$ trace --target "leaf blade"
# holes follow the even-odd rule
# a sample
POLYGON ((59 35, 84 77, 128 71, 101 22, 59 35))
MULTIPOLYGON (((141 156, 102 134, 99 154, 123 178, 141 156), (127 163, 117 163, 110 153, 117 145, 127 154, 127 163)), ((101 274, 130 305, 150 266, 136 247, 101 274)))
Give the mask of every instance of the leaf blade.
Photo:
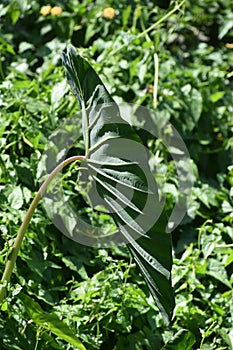
POLYGON ((121 118, 118 106, 116 105, 100 79, 88 62, 78 55, 74 48, 68 47, 67 52, 62 55, 63 62, 71 88, 78 99, 83 112, 83 130, 84 138, 88 139, 86 152, 87 156, 86 166, 88 170, 86 176, 91 176, 93 186, 92 191, 93 202, 105 206, 109 211, 125 240, 158 306, 166 321, 171 319, 174 306, 174 297, 171 282, 172 255, 171 250, 171 235, 165 233, 165 225, 156 224, 156 215, 161 214, 161 207, 158 199, 157 188, 148 164, 148 155, 137 134, 127 122, 121 118))

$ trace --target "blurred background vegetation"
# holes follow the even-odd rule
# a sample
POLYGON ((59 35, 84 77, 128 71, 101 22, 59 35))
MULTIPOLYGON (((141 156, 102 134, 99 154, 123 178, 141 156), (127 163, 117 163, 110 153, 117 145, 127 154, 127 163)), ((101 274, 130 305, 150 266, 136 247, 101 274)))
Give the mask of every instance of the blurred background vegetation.
MULTIPOLYGON (((78 105, 68 88, 59 53, 70 43, 79 48, 100 75, 116 102, 128 102, 156 109, 156 116, 163 126, 168 120, 176 127, 185 142, 190 153, 195 178, 190 205, 182 223, 173 233, 174 256, 173 283, 176 295, 176 306, 172 325, 167 328, 126 248, 96 249, 75 244, 59 232, 48 218, 42 206, 38 208, 25 237, 6 302, 2 306, 0 321, 0 348, 9 350, 76 349, 75 345, 54 333, 51 328, 38 321, 43 309, 46 315, 55 314, 81 339, 87 349, 137 349, 209 349, 233 349, 233 299, 232 295, 233 239, 233 166, 232 162, 233 132, 233 5, 231 0, 204 0, 186 1, 183 7, 155 29, 135 40, 137 36, 176 6, 177 1, 164 1, 78 0, 50 2, 31 0, 2 0, 0 6, 0 199, 0 246, 1 250, 0 265, 1 271, 19 225, 40 183, 37 167, 49 137, 58 126, 78 110, 78 105), (158 87, 155 83, 155 52, 159 59, 158 87), (158 88, 158 95, 154 95, 154 88, 158 88)), ((141 135, 149 150, 156 155, 159 169, 163 176, 163 190, 168 196, 167 206, 171 208, 180 196, 175 179, 175 168, 168 152, 159 141, 148 135, 141 135)), ((71 179, 63 185, 71 198, 81 203, 74 190, 71 179)), ((82 139, 76 147, 82 151, 82 139)), ((103 224, 105 218, 99 217, 99 225, 103 224)))

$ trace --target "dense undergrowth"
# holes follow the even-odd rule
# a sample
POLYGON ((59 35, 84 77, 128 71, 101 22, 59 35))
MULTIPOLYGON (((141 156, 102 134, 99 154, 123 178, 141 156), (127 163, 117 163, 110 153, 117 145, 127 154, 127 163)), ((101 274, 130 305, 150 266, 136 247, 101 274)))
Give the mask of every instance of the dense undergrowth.
MULTIPOLYGON (((155 29, 134 40, 141 33, 175 6, 172 0, 168 9, 160 8, 167 2, 151 1, 67 1, 52 2, 47 14, 40 9, 48 3, 34 1, 2 1, 0 6, 0 86, 1 90, 0 101, 0 232, 0 266, 2 270, 22 219, 41 182, 39 163, 49 137, 66 119, 74 115, 79 108, 68 87, 59 55, 69 42, 82 49, 82 53, 94 67, 117 102, 127 102, 156 109, 157 118, 164 124, 169 121, 176 127, 186 144, 191 157, 194 184, 187 213, 181 224, 173 232, 174 261, 172 278, 176 297, 176 304, 172 325, 166 326, 126 248, 99 249, 80 245, 71 241, 57 229, 49 219, 42 205, 38 207, 25 236, 5 303, 1 306, 0 329, 0 349, 76 349, 74 338, 69 333, 76 334, 88 349, 154 349, 223 349, 233 349, 233 300, 232 296, 233 236, 233 166, 232 162, 233 134, 233 71, 232 0, 186 2, 184 6, 155 29), (158 58, 158 85, 155 79, 155 52, 158 58), (61 330, 60 319, 70 328, 61 330)), ((174 163, 168 151, 159 140, 147 133, 139 135, 156 159, 161 177, 161 189, 167 196, 167 209, 171 208, 181 195, 178 191, 174 163)), ((78 186, 74 179, 73 168, 69 168, 64 175, 63 187, 68 198, 81 208, 83 204, 82 196, 77 194, 78 186)), ((103 213, 92 219, 99 225, 110 224, 103 213)), ((84 147, 80 136, 71 152, 82 152, 84 147)))

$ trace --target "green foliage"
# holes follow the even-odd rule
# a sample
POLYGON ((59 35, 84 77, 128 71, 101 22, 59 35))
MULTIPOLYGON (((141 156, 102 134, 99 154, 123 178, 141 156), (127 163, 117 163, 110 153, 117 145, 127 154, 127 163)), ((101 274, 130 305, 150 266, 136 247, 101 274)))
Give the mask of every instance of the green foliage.
POLYGON ((56 315, 50 313, 48 314, 44 313, 39 304, 34 301, 28 296, 21 293, 20 298, 23 302, 25 306, 27 314, 31 317, 29 318, 38 325, 48 330, 59 338, 64 340, 72 345, 76 348, 82 350, 86 350, 79 340, 71 330, 61 321, 59 319, 56 315))
MULTIPOLYGON (((64 11, 58 16, 40 15, 41 1, 14 1, 2 0, 0 7, 1 25, 0 44, 0 202, 1 206, 0 219, 0 267, 2 271, 19 226, 41 180, 37 167, 50 136, 57 127, 75 114, 79 106, 67 87, 59 55, 69 41, 79 48, 97 72, 116 102, 124 101, 153 108, 154 76, 154 53, 157 52, 159 61, 156 116, 162 126, 168 120, 178 129, 190 152, 195 180, 187 214, 182 223, 172 234, 174 251, 172 278, 176 296, 176 305, 171 328, 166 327, 136 267, 131 261, 128 251, 123 247, 105 249, 89 248, 72 242, 58 231, 47 217, 43 207, 39 206, 25 236, 6 302, 2 306, 0 320, 0 349, 76 349, 73 345, 52 332, 51 328, 39 324, 27 313, 28 303, 19 295, 26 295, 44 311, 43 317, 57 315, 88 349, 205 349, 233 349, 232 267, 233 179, 232 157, 233 137, 232 102, 233 98, 232 79, 232 0, 186 2, 184 11, 178 11, 157 28, 133 41, 140 34, 167 12, 155 5, 153 1, 85 1, 51 2, 51 6, 60 5, 64 11), (103 18, 102 10, 110 5, 117 11, 112 19, 103 18)), ((175 168, 168 151, 159 139, 155 140, 148 134, 139 135, 143 142, 156 157, 156 180, 161 182, 160 191, 166 194, 168 211, 179 198, 175 168)), ((66 195, 80 208, 83 203, 77 192, 74 170, 71 166, 63 176, 66 195)), ((97 225, 113 224, 104 216, 94 218, 97 225)), ((84 147, 80 136, 72 152, 82 152, 84 147)))

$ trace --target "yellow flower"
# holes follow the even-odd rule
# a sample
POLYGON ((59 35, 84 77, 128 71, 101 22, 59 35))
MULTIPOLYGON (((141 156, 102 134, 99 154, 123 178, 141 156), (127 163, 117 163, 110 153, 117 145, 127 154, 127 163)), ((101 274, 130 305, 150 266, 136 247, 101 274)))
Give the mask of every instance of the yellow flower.
POLYGON ((108 7, 104 9, 102 13, 102 15, 104 18, 111 19, 115 17, 115 9, 111 7, 108 7))
POLYGON ((226 43, 225 46, 230 49, 233 49, 233 43, 226 43))
POLYGON ((52 8, 50 5, 45 6, 41 7, 40 14, 44 16, 48 15, 50 12, 52 8))
POLYGON ((52 13, 50 14, 56 16, 61 14, 62 12, 62 8, 59 6, 54 6, 51 10, 50 12, 52 13))

